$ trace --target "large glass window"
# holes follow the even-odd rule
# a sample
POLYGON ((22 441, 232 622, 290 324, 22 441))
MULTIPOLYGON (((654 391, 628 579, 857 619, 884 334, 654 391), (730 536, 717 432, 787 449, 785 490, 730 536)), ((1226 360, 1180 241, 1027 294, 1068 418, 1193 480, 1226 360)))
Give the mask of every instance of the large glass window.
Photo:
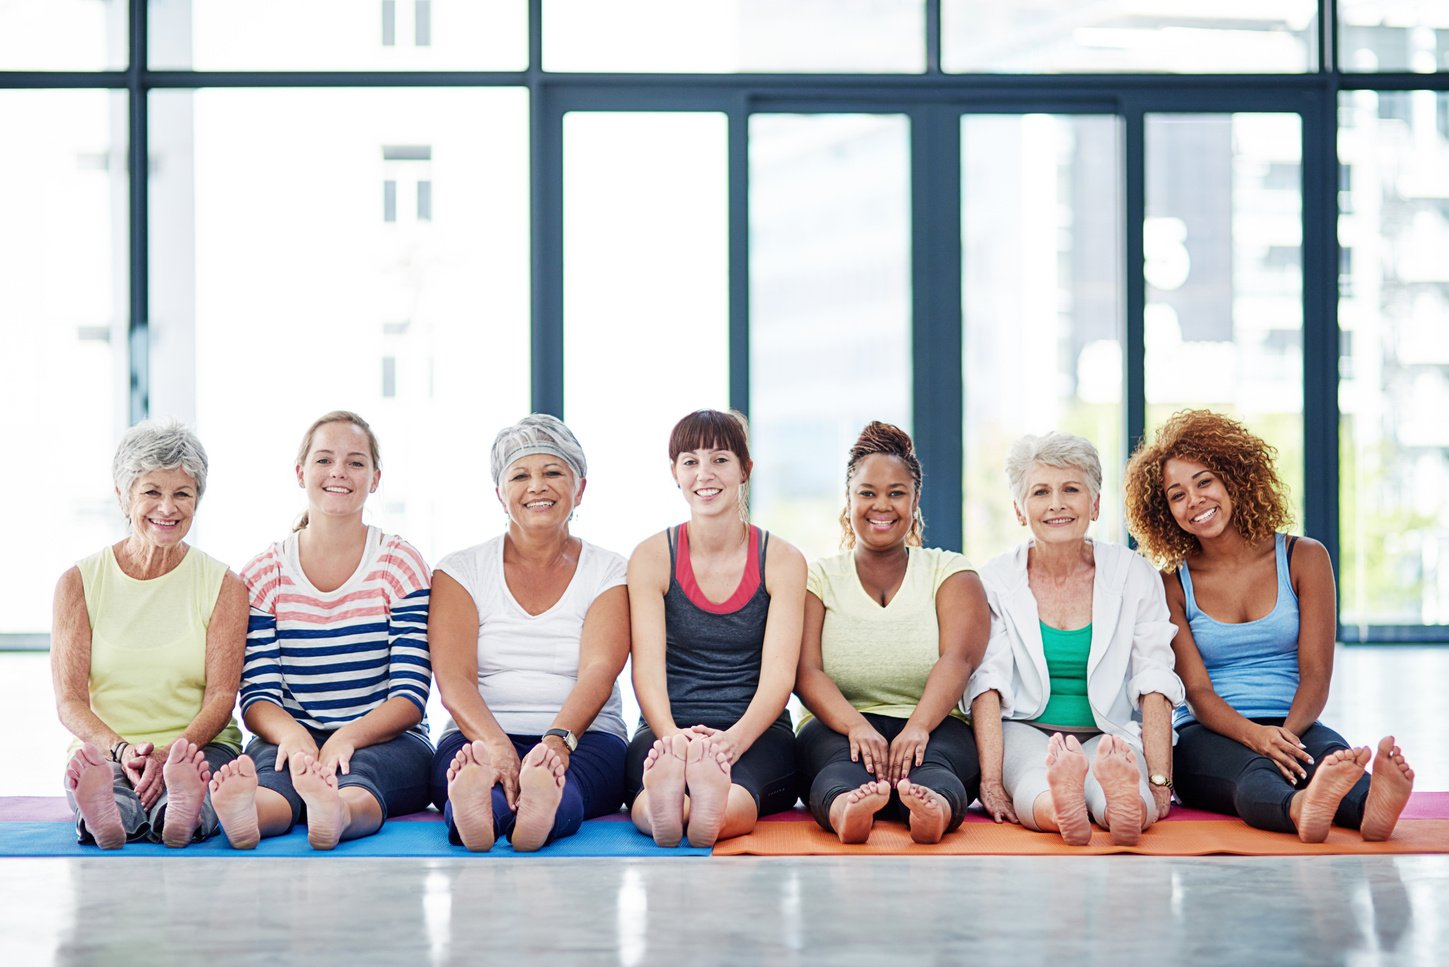
POLYGON ((1101 516, 1092 533, 1110 541, 1122 540, 1121 471, 1123 463, 1122 274, 1122 138, 1118 119, 1098 116, 982 116, 962 118, 964 469, 964 552, 979 564, 1030 536, 1016 522, 1003 466, 1012 443, 1023 434, 1059 430, 1083 435, 1098 447, 1104 471, 1101 516))
POLYGON ((210 90, 153 94, 152 208, 153 412, 193 418, 213 461, 209 491, 197 521, 198 546, 236 566, 283 534, 303 506, 293 473, 295 449, 306 426, 324 412, 341 407, 361 413, 381 436, 383 486, 369 503, 370 519, 414 542, 429 560, 484 538, 497 528, 488 455, 494 429, 524 412, 530 399, 526 96, 521 90, 405 90, 210 90))
POLYGON ((150 0, 149 57, 152 69, 233 70, 521 70, 527 66, 527 2, 521 0, 210 0, 150 0))
POLYGON ((1342 70, 1359 72, 1400 71, 1427 73, 1449 70, 1449 4, 1441 0, 1337 0, 1339 59, 1342 70))
POLYGON ((0 70, 80 71, 121 69, 125 67, 128 30, 128 5, 126 0, 0 0, 0 70))
POLYGON ((1131 0, 1109 3, 1083 3, 1077 0, 942 0, 943 67, 950 72, 1050 73, 1055 72, 1149 72, 1198 73, 1301 72, 1316 68, 1317 0, 1232 0, 1208 5, 1197 0, 1131 0))
POLYGON ((565 116, 564 233, 565 417, 589 455, 589 485, 574 529, 587 539, 625 555, 650 534, 687 517, 687 508, 674 485, 668 458, 668 433, 681 416, 700 408, 728 407, 728 322, 726 120, 718 113, 571 113, 565 116))
POLYGON ((1303 400, 1301 122, 1297 114, 1149 114, 1146 127, 1146 218, 1143 237, 1147 294, 1145 325, 1148 435, 1175 410, 1205 406, 1235 416, 1279 450, 1278 469, 1289 490, 1296 526, 1303 525, 1303 400))
POLYGON ((0 556, 0 586, 6 589, 0 616, 0 633, 43 633, 50 627, 52 593, 58 576, 76 560, 121 537, 126 530, 113 492, 110 460, 127 415, 128 322, 125 97, 100 91, 0 91, 0 127, 8 147, 0 154, 0 342, 0 432, 6 454, 6 471, 0 474, 0 501, 16 510, 7 535, 13 552, 0 556))
POLYGON ((750 124, 751 411, 757 472, 753 488, 756 516, 801 548, 809 559, 838 550, 846 452, 866 423, 877 418, 910 429, 910 309, 909 124, 899 115, 755 115, 750 124))
POLYGON ((1445 523, 1444 498, 1449 482, 1449 330, 1449 94, 1426 91, 1383 93, 1364 91, 1341 94, 1340 326, 1342 330, 1339 403, 1341 414, 1341 620, 1346 624, 1449 624, 1449 524, 1445 523))
POLYGON ((705 3, 670 0, 543 0, 544 67, 552 71, 685 72, 813 71, 920 72, 925 67, 924 0, 717 0, 705 3))

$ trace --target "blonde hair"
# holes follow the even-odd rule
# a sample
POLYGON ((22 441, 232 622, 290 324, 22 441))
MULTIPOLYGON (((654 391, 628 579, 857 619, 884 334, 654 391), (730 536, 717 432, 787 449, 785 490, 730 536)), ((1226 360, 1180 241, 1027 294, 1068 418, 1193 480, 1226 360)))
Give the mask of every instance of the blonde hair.
MULTIPOLYGON (((376 435, 368 423, 359 415, 352 411, 334 410, 324 414, 313 422, 304 433, 295 461, 297 466, 303 466, 311 449, 316 432, 324 425, 341 422, 351 423, 363 431, 368 441, 370 457, 375 471, 381 469, 380 448, 376 435)), ((304 510, 293 527, 294 533, 303 529, 309 524, 309 513, 304 510)))

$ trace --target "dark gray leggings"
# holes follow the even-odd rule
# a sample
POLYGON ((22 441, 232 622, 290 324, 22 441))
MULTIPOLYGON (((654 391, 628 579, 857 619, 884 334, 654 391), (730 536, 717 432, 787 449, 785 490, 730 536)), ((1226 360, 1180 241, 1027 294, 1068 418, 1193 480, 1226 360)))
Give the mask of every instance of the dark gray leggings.
MULTIPOLYGON (((979 793, 980 767, 972 729, 963 721, 948 715, 930 734, 922 765, 912 767, 907 775, 910 780, 942 795, 950 805, 951 820, 947 831, 956 829, 963 820, 966 809, 979 793)), ((797 743, 804 796, 814 817, 822 828, 830 831, 829 810, 835 798, 873 779, 862 762, 851 762, 848 737, 832 730, 817 719, 813 719, 801 730, 797 743)), ((889 742, 902 732, 908 719, 864 712, 868 722, 889 742)), ((888 803, 878 816, 906 821, 908 812, 893 789, 888 803)))
MULTIPOLYGON (((1293 795, 1307 786, 1320 762, 1333 752, 1351 747, 1340 735, 1317 721, 1299 737, 1315 764, 1305 765, 1309 776, 1295 785, 1287 782, 1272 759, 1259 754, 1239 742, 1215 732, 1195 721, 1178 729, 1179 740, 1174 752, 1174 785, 1181 802, 1188 807, 1236 815, 1255 828, 1290 833, 1297 832, 1288 812, 1293 795)), ((1370 780, 1365 774, 1343 798, 1333 820, 1336 825, 1357 830, 1361 826, 1370 780)), ((1253 718, 1255 724, 1283 726, 1284 718, 1253 718)))
MULTIPOLYGON (((354 750, 347 775, 337 773, 338 788, 359 787, 365 790, 380 804, 384 821, 391 816, 408 814, 426 809, 429 803, 429 773, 433 752, 430 742, 414 732, 406 732, 390 740, 354 750)), ((302 822, 305 804, 293 786, 289 762, 280 773, 275 768, 278 747, 258 737, 248 744, 246 752, 255 762, 259 785, 283 796, 292 808, 292 825, 302 822)), ((320 749, 330 734, 309 728, 309 732, 320 749)))

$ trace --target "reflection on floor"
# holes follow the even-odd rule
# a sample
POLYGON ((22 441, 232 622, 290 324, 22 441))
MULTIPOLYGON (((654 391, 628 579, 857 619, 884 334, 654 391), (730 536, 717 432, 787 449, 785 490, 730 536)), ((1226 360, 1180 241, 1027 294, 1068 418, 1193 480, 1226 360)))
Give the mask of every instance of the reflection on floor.
MULTIPOLYGON (((1137 964, 1439 962, 1449 941, 1449 856, 1254 858, 823 857, 800 859, 500 860, 465 858, 433 860, 89 859, 0 860, 0 946, 5 964, 262 964, 347 961, 357 965, 545 960, 549 963, 786 963, 879 964, 923 957, 935 962, 1137 964)), ((1359 743, 1394 730, 1418 770, 1422 789, 1449 789, 1449 757, 1430 716, 1449 671, 1449 650, 1342 650, 1326 721, 1359 743)), ((53 795, 64 737, 53 723, 44 656, 0 656, 0 728, 8 739, 0 793, 53 795)))

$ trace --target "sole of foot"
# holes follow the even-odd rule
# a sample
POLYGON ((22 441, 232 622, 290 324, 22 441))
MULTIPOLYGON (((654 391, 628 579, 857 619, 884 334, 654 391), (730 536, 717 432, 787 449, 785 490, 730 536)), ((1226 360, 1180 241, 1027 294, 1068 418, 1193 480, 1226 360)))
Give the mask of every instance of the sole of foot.
POLYGON ((243 755, 219 768, 210 782, 211 800, 224 834, 232 848, 248 850, 255 848, 260 839, 256 801, 258 783, 254 761, 248 755, 243 755))
POLYGON ((1335 814, 1342 799, 1364 774, 1372 753, 1366 746, 1353 749, 1335 751, 1318 764, 1310 783, 1304 791, 1297 823, 1299 839, 1306 843, 1320 843, 1326 840, 1335 814))
POLYGON ((448 797, 455 826, 466 849, 473 852, 487 852, 494 845, 496 834, 492 806, 492 791, 498 780, 484 742, 475 741, 463 747, 455 757, 449 769, 448 797))
POLYGON ((686 837, 691 846, 702 848, 712 847, 717 840, 725 818, 731 784, 730 775, 730 763, 707 737, 690 743, 686 765, 686 786, 691 802, 686 837))
POLYGON ((178 740, 172 744, 163 768, 163 777, 166 785, 167 799, 162 835, 163 844, 171 848, 182 848, 192 842, 199 825, 202 807, 205 801, 210 772, 203 753, 194 744, 178 740))
POLYGON ((647 807, 651 833, 656 845, 668 848, 677 847, 684 834, 684 804, 687 758, 691 742, 682 734, 677 734, 667 739, 657 740, 645 765, 643 784, 648 793, 647 807))
POLYGON ((855 789, 841 794, 831 805, 833 828, 842 844, 860 844, 866 842, 872 829, 875 814, 889 802, 889 784, 882 780, 872 780, 855 789))
POLYGON ((1405 759, 1393 736, 1386 736, 1379 742, 1373 762, 1370 789, 1365 804, 1361 833, 1364 841, 1383 841, 1389 839, 1412 792, 1414 772, 1405 759))
POLYGON ((74 753, 67 767, 67 783, 72 792, 86 830, 101 849, 119 849, 125 845, 127 837, 115 801, 113 786, 114 774, 111 765, 104 755, 94 745, 85 745, 74 753))
POLYGON ((335 775, 310 756, 303 756, 301 762, 292 772, 294 788, 306 806, 309 844, 316 850, 328 851, 336 847, 347 825, 348 811, 339 794, 335 775))
POLYGON ((1136 845, 1141 839, 1144 816, 1144 806, 1140 793, 1140 773, 1133 750, 1125 740, 1115 736, 1107 736, 1100 741, 1092 769, 1093 774, 1102 788, 1106 799, 1105 816, 1111 841, 1117 845, 1136 845))
POLYGON ((1046 767, 1048 786, 1052 797, 1053 813, 1060 835, 1068 845, 1087 845, 1090 841, 1092 832, 1090 819, 1085 802, 1085 779, 1089 765, 1079 740, 1074 736, 1055 733, 1049 740, 1046 767))
POLYGON ((909 814, 909 826, 913 842, 930 845, 940 842, 951 819, 951 811, 948 803, 942 795, 924 786, 912 783, 904 778, 897 783, 897 791, 909 814))
POLYGON ((552 830, 565 783, 566 769, 558 753, 539 744, 524 759, 520 768, 518 809, 510 841, 514 851, 527 852, 535 851, 545 844, 552 830))

